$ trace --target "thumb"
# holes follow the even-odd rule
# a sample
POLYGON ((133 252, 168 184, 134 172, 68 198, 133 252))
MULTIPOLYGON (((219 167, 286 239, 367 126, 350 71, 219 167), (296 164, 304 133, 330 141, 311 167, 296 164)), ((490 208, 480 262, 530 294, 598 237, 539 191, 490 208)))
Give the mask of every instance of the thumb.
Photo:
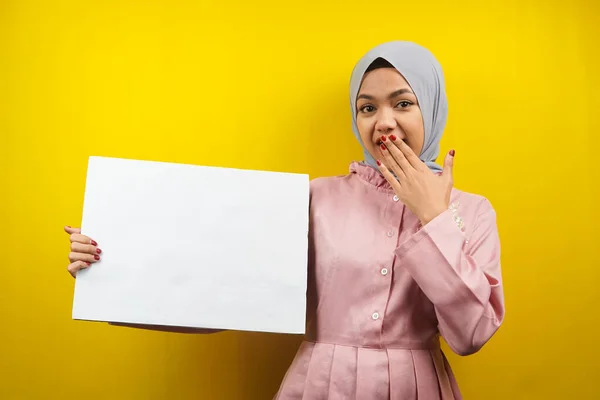
POLYGON ((444 165, 443 169, 442 176, 451 181, 453 180, 453 168, 455 151, 454 150, 450 150, 448 154, 446 156, 444 161, 444 165))
POLYGON ((65 226, 64 229, 66 233, 71 234, 79 234, 81 233, 81 229, 79 228, 74 228, 69 226, 65 226))

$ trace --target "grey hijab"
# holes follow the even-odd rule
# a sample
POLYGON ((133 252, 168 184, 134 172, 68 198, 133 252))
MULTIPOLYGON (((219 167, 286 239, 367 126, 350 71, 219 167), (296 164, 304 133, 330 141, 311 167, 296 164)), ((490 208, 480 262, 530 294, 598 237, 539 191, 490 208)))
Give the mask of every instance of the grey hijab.
POLYGON ((420 158, 433 172, 442 171, 442 168, 434 162, 439 154, 439 144, 446 124, 448 109, 443 72, 441 66, 432 53, 425 48, 412 42, 400 41, 392 41, 380 45, 372 49, 359 60, 352 72, 350 87, 350 103, 352 114, 352 125, 354 133, 363 148, 364 157, 367 163, 377 169, 376 162, 366 149, 359 133, 356 122, 356 99, 365 72, 372 62, 379 58, 383 58, 395 67, 403 76, 409 84, 417 97, 424 121, 424 143, 420 158))

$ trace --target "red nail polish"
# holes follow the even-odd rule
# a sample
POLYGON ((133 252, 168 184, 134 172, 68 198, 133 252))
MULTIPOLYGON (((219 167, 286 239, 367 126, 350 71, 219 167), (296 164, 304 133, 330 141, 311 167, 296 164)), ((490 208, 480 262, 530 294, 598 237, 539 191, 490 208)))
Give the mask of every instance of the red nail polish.
POLYGON ((97 242, 93 240, 91 240, 91 244, 94 246, 97 246, 97 242))
POLYGON ((98 253, 96 254, 101 254, 102 252, 103 251, 99 248, 97 248, 96 252, 98 253))
POLYGON ((100 260, 100 257, 97 255, 94 256, 95 260, 100 260))
POLYGON ((90 262, 86 262, 86 263, 89 267, 91 264, 90 262))
POLYGON ((386 150, 386 146, 382 144, 380 145, 382 146, 380 146, 382 150, 386 150))
POLYGON ((380 166, 381 166, 381 162, 378 160, 376 160, 377 165, 380 166))
POLYGON ((450 150, 449 154, 454 157, 455 155, 455 150, 451 149, 453 150, 450 150))
POLYGON ((390 139, 393 141, 395 141, 397 138, 396 139, 395 135, 390 135, 390 139))
POLYGON ((381 135, 381 139, 384 143, 387 139, 387 138, 384 134, 382 137, 381 135))

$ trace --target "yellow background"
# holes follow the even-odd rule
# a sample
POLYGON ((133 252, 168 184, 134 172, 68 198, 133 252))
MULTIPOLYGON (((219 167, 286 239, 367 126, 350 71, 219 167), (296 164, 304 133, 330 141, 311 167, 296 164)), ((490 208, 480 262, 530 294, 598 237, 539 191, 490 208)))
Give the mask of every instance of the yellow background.
POLYGON ((497 211, 502 244, 507 316, 504 327, 480 353, 464 358, 448 354, 466 399, 600 399, 600 354, 596 342, 600 275, 597 150, 598 146, 600 6, 592 1, 454 2, 435 0, 414 2, 347 0, 343 2, 153 1, 47 1, 3 0, 0 4, 0 172, 2 230, 0 236, 0 399, 268 399, 273 395, 299 343, 300 337, 247 333, 190 336, 132 330, 70 320, 73 282, 66 271, 69 242, 62 225, 80 223, 87 157, 97 155, 234 167, 310 173, 311 177, 346 173, 348 163, 362 154, 350 130, 347 90, 351 67, 368 48, 391 39, 414 40, 432 49, 445 68, 451 113, 441 152, 456 148, 455 174, 457 187, 489 197, 497 211))

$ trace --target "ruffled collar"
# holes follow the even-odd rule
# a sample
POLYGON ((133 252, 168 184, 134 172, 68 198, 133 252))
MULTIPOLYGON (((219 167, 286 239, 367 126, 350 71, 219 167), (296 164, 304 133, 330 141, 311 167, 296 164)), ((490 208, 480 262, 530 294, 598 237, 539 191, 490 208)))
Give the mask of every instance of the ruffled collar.
POLYGON ((393 189, 382 174, 376 169, 364 162, 359 162, 355 161, 350 164, 349 169, 349 173, 356 175, 360 179, 365 182, 374 186, 379 189, 387 191, 393 192, 393 189))

